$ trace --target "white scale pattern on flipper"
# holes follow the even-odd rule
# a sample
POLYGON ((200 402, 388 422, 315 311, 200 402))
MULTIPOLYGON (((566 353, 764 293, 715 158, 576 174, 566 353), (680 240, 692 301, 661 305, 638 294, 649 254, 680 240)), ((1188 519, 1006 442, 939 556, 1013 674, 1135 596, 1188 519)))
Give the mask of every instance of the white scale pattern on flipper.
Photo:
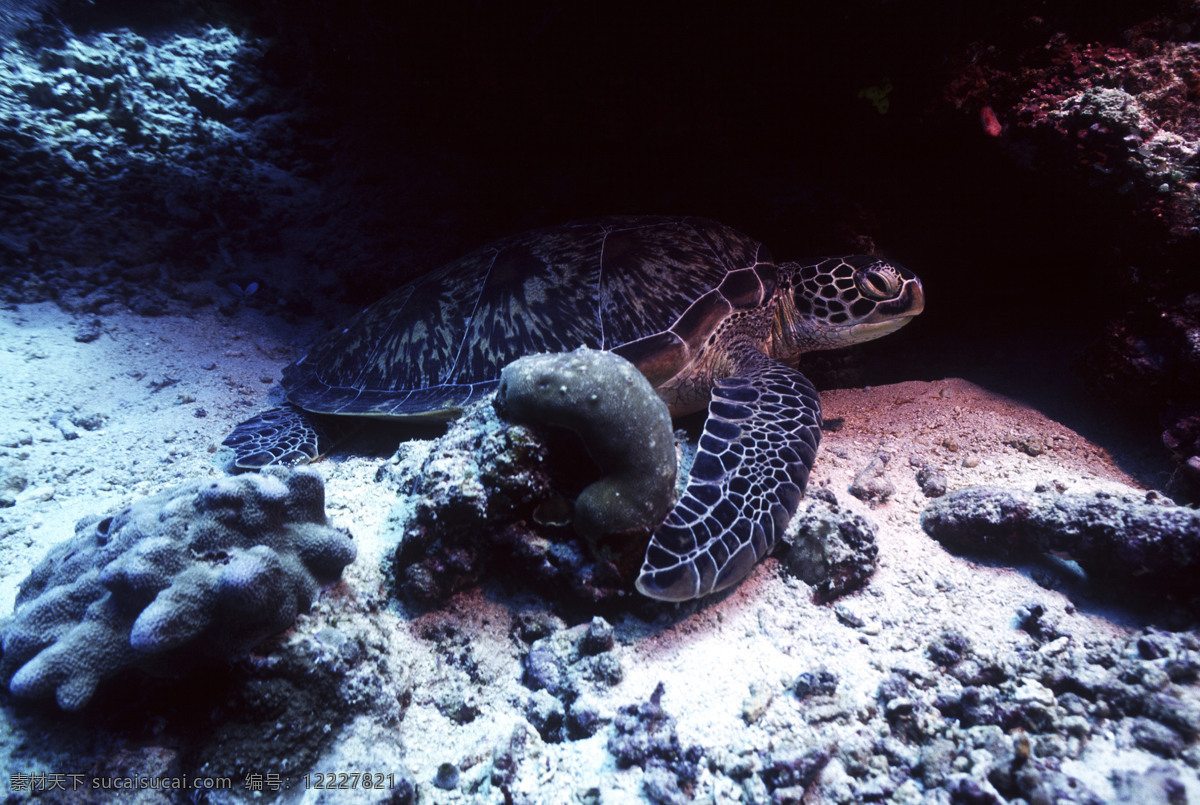
POLYGON ((233 432, 222 443, 233 448, 235 453, 234 466, 245 469, 253 469, 272 464, 288 466, 310 462, 318 456, 327 440, 326 435, 313 419, 295 407, 290 405, 269 409, 237 425, 233 432))
POLYGON ((738 584, 776 545, 798 507, 816 456, 820 435, 820 402, 814 387, 800 372, 775 361, 756 351, 743 353, 735 376, 716 382, 698 451, 684 495, 653 535, 636 585, 639 591, 652 598, 680 601, 700 597, 738 584))

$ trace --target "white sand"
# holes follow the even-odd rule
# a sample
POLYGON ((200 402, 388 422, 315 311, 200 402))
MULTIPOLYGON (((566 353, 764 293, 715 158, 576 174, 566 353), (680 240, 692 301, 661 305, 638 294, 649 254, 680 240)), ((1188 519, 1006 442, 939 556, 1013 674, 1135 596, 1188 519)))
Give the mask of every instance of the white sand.
MULTIPOLYGON (((898 667, 934 674, 924 649, 947 628, 966 634, 978 653, 999 657, 1033 641, 1014 625, 1018 606, 1039 601, 1072 645, 1109 643, 1134 626, 1101 606, 1075 606, 1062 594, 1041 588, 1022 572, 952 556, 919 529, 919 513, 927 502, 916 484, 916 463, 942 468, 951 489, 986 482, 1028 488, 1043 482, 1071 492, 1134 484, 1101 448, 1033 410, 960 379, 823 393, 826 420, 842 420, 840 429, 826 433, 811 485, 831 487, 842 504, 879 524, 879 570, 864 590, 830 605, 816 605, 806 585, 783 577, 775 560, 766 561, 733 593, 680 618, 668 606, 652 625, 630 617, 616 619, 617 640, 626 675, 618 686, 595 690, 605 712, 647 699, 660 681, 665 684, 664 708, 677 718, 681 742, 734 751, 776 748, 781 736, 818 728, 853 732, 854 719, 811 725, 785 687, 801 672, 825 666, 839 675, 839 707, 871 711, 878 682, 898 667), (880 451, 892 454, 887 472, 897 494, 873 510, 845 492, 852 478, 880 451), (1047 449, 1034 457, 1011 445, 1033 438, 1047 449), (753 689, 759 717, 749 725, 742 714, 753 689), (855 615, 864 626, 845 625, 855 615)), ((73 340, 75 319, 50 304, 0 311, 0 467, 4 477, 25 479, 15 506, 0 510, 0 612, 10 612, 18 585, 51 544, 68 538, 78 517, 105 512, 187 479, 221 474, 219 443, 235 423, 262 406, 282 367, 297 357, 314 334, 245 308, 229 318, 210 310, 151 319, 120 312, 101 317, 102 336, 90 344, 73 340), (103 425, 68 436, 52 422, 60 410, 76 417, 102 414, 103 425)), ((395 498, 373 479, 379 460, 337 454, 317 465, 326 482, 329 515, 353 533, 361 550, 340 594, 303 620, 293 640, 317 632, 335 612, 341 628, 363 618, 385 639, 388 664, 410 676, 412 701, 399 725, 364 716, 342 731, 328 756, 329 768, 411 772, 431 801, 468 801, 467 782, 487 774, 495 745, 506 742, 523 720, 520 648, 509 635, 512 617, 531 604, 467 590, 439 611, 409 619, 394 608, 366 615, 360 601, 386 592, 380 566, 390 548, 378 535, 395 498), (474 682, 444 662, 421 629, 449 618, 465 637, 478 668, 474 682), (440 684, 468 684, 482 715, 466 725, 453 724, 434 707, 440 684), (455 794, 427 786, 444 760, 462 767, 464 784, 455 794)), ((616 771, 602 732, 588 740, 542 745, 536 735, 516 792, 536 788, 536 801, 565 802, 594 785, 605 792, 603 802, 641 801, 641 770, 616 771)), ((736 793, 704 770, 697 793, 721 803, 736 793)), ((16 752, 14 731, 3 729, 3 757, 16 752)), ((1141 763, 1146 757, 1127 754, 1096 763, 1141 763)), ((1098 765, 1090 770, 1103 787, 1108 766, 1098 765)), ((1189 796, 1200 801, 1200 783, 1191 778, 1189 796)), ((1087 773, 1087 756, 1074 767, 1087 773)))

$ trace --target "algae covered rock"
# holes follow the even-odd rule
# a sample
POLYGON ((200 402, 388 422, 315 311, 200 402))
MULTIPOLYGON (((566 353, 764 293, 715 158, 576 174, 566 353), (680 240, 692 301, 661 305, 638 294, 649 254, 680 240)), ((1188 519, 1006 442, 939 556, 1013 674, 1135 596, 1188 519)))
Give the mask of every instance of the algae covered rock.
POLYGON ((1124 493, 1062 494, 983 486, 960 489, 930 503, 921 516, 923 530, 951 550, 1012 557, 1041 551, 1072 557, 1098 586, 1140 589, 1184 602, 1195 600, 1195 575, 1200 556, 1200 511, 1176 505, 1156 493, 1124 493))
POLYGON ((574 525, 577 532, 595 546, 604 536, 648 532, 662 522, 674 501, 677 461, 669 411, 645 377, 628 361, 610 352, 581 348, 569 353, 547 353, 524 357, 509 364, 502 373, 496 400, 497 410, 508 420, 532 426, 547 425, 571 429, 583 439, 588 452, 606 474, 581 492, 575 503, 574 525))
MULTIPOLYGON (((511 581, 560 602, 586 605, 593 615, 597 604, 616 604, 634 594, 632 581, 645 554, 648 536, 671 505, 677 463, 675 440, 667 409, 641 375, 621 357, 592 350, 524 357, 507 366, 494 404, 486 399, 466 408, 442 436, 423 448, 404 446, 381 471, 398 489, 401 499, 387 525, 397 541, 393 577, 397 597, 420 608, 434 606, 454 593, 487 577, 511 581), (559 504, 576 497, 573 518, 570 503, 559 504)), ((873 524, 837 506, 833 494, 818 490, 788 537, 781 558, 787 570, 813 586, 818 600, 828 601, 862 586, 874 570, 877 552, 873 524)))
POLYGON ((841 507, 832 491, 826 487, 810 491, 784 536, 778 555, 785 572, 797 577, 814 588, 814 596, 817 601, 828 602, 862 587, 874 572, 877 564, 876 526, 863 517, 841 507))
POLYGON ((632 579, 643 557, 650 532, 664 518, 674 499, 677 458, 669 411, 645 379, 630 362, 606 352, 584 349, 519 358, 505 368, 496 397, 468 407, 425 452, 402 449, 383 473, 393 477, 403 499, 391 521, 400 533, 393 567, 397 596, 418 606, 431 606, 489 573, 503 579, 517 579, 547 595, 576 602, 617 601, 632 594, 632 579))
POLYGON ((487 577, 517 584, 559 601, 594 604, 602 600, 617 600, 633 594, 631 585, 609 561, 600 559, 570 525, 570 517, 559 517, 563 496, 572 497, 595 480, 597 469, 584 455, 578 437, 566 431, 540 433, 500 419, 490 397, 464 410, 443 436, 424 446, 413 443, 402 445, 394 460, 382 468, 380 478, 396 485, 398 502, 384 529, 397 541, 393 569, 396 596, 420 608, 435 606, 458 591, 487 577))
POLYGON ((326 524, 323 482, 314 471, 269 468, 260 474, 193 482, 136 502, 113 516, 80 520, 73 538, 54 547, 21 585, 14 614, 0 625, 0 677, 16 697, 38 698, 54 694, 61 708, 74 711, 86 705, 101 682, 130 667, 168 677, 187 670, 199 662, 236 658, 267 637, 287 629, 311 605, 321 586, 333 583, 357 553, 349 533, 326 524))
POLYGON ((525 671, 522 681, 534 693, 527 705, 527 717, 545 741, 552 742, 581 739, 593 735, 610 719, 591 694, 597 690, 614 686, 622 680, 625 672, 615 642, 613 625, 596 615, 591 622, 560 630, 532 642, 524 661, 525 671))

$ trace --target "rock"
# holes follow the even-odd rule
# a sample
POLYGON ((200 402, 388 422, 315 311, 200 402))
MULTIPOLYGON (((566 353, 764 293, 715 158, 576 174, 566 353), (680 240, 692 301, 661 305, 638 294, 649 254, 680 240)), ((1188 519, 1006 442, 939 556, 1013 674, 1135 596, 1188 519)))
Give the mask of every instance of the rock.
POLYGON ((887 465, 892 457, 886 453, 879 453, 870 461, 868 465, 855 476, 849 488, 850 494, 861 500, 874 504, 886 502, 895 492, 894 484, 885 474, 887 465))
POLYGON ((774 692, 770 686, 761 682, 755 682, 750 685, 748 696, 743 700, 742 709, 742 719, 747 724, 753 724, 760 719, 770 705, 774 697, 774 692))
POLYGON ((1179 734, 1165 725, 1150 719, 1138 717, 1131 720, 1130 734, 1135 744, 1139 747, 1162 757, 1169 758, 1178 757, 1185 747, 1185 742, 1179 734))
POLYGON ((932 662, 942 666, 952 666, 961 661, 970 648, 970 640, 958 632, 950 631, 945 631, 936 642, 930 644, 927 650, 927 654, 932 662))
POLYGON ((588 737, 597 731, 604 720, 598 706, 587 694, 594 689, 612 687, 624 677, 621 662, 614 650, 612 625, 597 616, 589 623, 563 630, 535 641, 526 656, 523 683, 535 693, 526 714, 544 739, 550 741, 588 737))
POLYGON ((1129 770, 1113 771, 1112 782, 1118 797, 1117 802, 1133 805, 1185 805, 1189 802, 1187 786, 1176 768, 1156 763, 1143 771, 1129 770))
POLYGON ((21 462, 12 460, 6 460, 0 463, 0 506, 10 507, 16 504, 18 495, 26 489, 29 483, 28 472, 21 462))
POLYGON ((490 781, 493 788, 506 792, 510 790, 517 779, 522 765, 529 759, 538 757, 544 747, 534 730, 528 724, 517 723, 506 740, 498 742, 492 753, 492 769, 490 781))
POLYGON ((920 519, 926 532, 950 549, 1010 557, 1037 551, 1065 554, 1077 561, 1097 586, 1110 585, 1139 589, 1160 599, 1171 598, 1187 603, 1196 596, 1193 581, 1200 555, 1200 511, 1174 505, 1155 494, 1072 494, 1034 493, 995 487, 972 487, 956 491, 929 504, 920 519))
POLYGON ((682 748, 677 735, 675 719, 661 708, 661 699, 664 689, 660 682, 648 702, 622 707, 613 723, 613 731, 608 740, 607 747, 619 769, 637 765, 648 773, 643 779, 647 795, 659 802, 686 802, 688 794, 701 773, 699 764, 703 754, 699 747, 682 748))
MULTIPOLYGON (((43 7, 48 18, 20 40, 5 36, 0 66, 7 79, 0 91, 0 143, 9 202, 0 247, 8 274, 5 301, 54 301, 66 310, 105 314, 130 307, 147 314, 164 312, 181 297, 179 277, 227 281, 250 265, 267 266, 273 294, 254 303, 279 307, 286 297, 329 296, 275 258, 278 233, 303 221, 311 228, 317 198, 304 174, 325 149, 300 136, 302 107, 262 64, 267 44, 225 14, 164 8, 153 11, 155 32, 111 18, 88 21, 85 8, 60 9, 57 3, 23 1, 0 10, 0 29, 6 28, 15 6, 43 7)), ((87 342, 99 334, 99 328, 79 324, 76 336, 87 342)), ((330 226, 350 242, 352 226, 330 226)))
POLYGON ((62 411, 57 411, 49 417, 50 424, 57 428, 62 435, 63 439, 67 441, 71 441, 79 438, 80 434, 78 429, 70 418, 68 412, 62 411))
POLYGON ((1164 439, 1181 469, 1169 491, 1188 503, 1200 500, 1200 479, 1188 478, 1186 461, 1200 452, 1186 421, 1200 415, 1200 354, 1195 347, 1200 325, 1200 301, 1192 269, 1200 228, 1200 194, 1194 181, 1196 156, 1200 151, 1200 126, 1177 100, 1192 80, 1193 37, 1183 34, 1197 25, 1193 8, 1162 11, 1118 35, 1083 37, 1052 24, 1028 33, 1019 49, 992 40, 978 48, 949 87, 949 96, 957 107, 984 111, 1005 123, 994 135, 1016 164, 1035 167, 1044 178, 1067 192, 1096 197, 1096 210, 1129 226, 1113 227, 1124 270, 1109 273, 1126 310, 1105 325, 1102 337, 1087 350, 1083 368, 1096 392, 1129 408, 1131 415, 1166 424, 1164 439), (1006 86, 1005 98, 997 96, 997 86, 1006 86))
POLYGON ((84 321, 77 322, 74 328, 74 340, 81 343, 91 343, 97 340, 101 335, 103 331, 101 321, 96 318, 91 318, 84 321))
POLYGON ((793 693, 801 700, 814 696, 831 696, 836 690, 839 682, 838 675, 823 667, 813 671, 806 671, 798 675, 792 686, 793 693))
POLYGON ((587 691, 582 691, 572 702, 567 718, 567 736, 573 740, 590 737, 598 732, 604 725, 612 720, 612 713, 605 708, 597 696, 587 691))
POLYGON ((470 723, 479 715, 480 711, 473 688, 457 679, 449 680, 438 686, 431 696, 434 705, 439 712, 451 722, 460 725, 470 723))
POLYGON ((1170 693, 1156 692, 1145 701, 1144 714, 1174 729, 1190 741, 1200 736, 1200 703, 1191 697, 1185 699, 1170 693))
POLYGON ((148 294, 139 294, 131 299, 129 303, 131 309, 139 315, 149 317, 156 317, 165 315, 167 312, 167 304, 165 300, 156 295, 148 294))
POLYGON ((562 653, 558 645, 547 640, 539 640, 532 646, 525 660, 524 684, 532 690, 545 690, 552 695, 560 694, 564 689, 564 666, 570 662, 562 653))
POLYGON ((931 498, 941 497, 947 490, 947 483, 944 474, 939 470, 927 465, 921 467, 916 474, 916 478, 918 485, 925 496, 931 498))
POLYGON ((0 675, 14 695, 28 699, 52 695, 65 711, 85 707, 99 684, 127 667, 166 676, 183 673, 202 660, 237 658, 265 638, 289 628, 299 613, 307 611, 320 587, 335 582, 356 553, 349 534, 326 525, 323 486, 316 472, 275 468, 258 475, 195 482, 143 499, 113 515, 80 520, 73 538, 56 546, 21 585, 14 615, 1 625, 0 675))
POLYGON ((643 772, 643 790, 648 800, 656 805, 686 805, 694 800, 680 786, 678 777, 670 770, 660 765, 652 765, 643 772))
POLYGON ((763 774, 763 778, 769 788, 775 792, 777 800, 799 802, 805 791, 829 761, 830 757, 828 751, 822 748, 799 748, 789 747, 772 752, 763 774))
POLYGON ((1018 607, 1016 614, 1018 627, 1037 639, 1044 641, 1052 641, 1058 638, 1059 634, 1053 624, 1045 620, 1046 609, 1041 603, 1034 602, 1018 607))
POLYGON ((392 572, 398 598, 421 608, 434 607, 454 593, 487 577, 528 588, 566 605, 618 601, 633 597, 631 577, 601 558, 571 528, 546 522, 537 515, 542 505, 593 480, 594 465, 569 451, 574 447, 582 451, 576 435, 562 431, 540 435, 528 428, 501 421, 489 399, 467 408, 427 450, 402 445, 393 460, 379 471, 380 479, 392 479, 404 496, 387 524, 397 544, 392 572))
POLYGON ((945 788, 949 793, 951 802, 958 803, 970 803, 970 805, 1005 805, 1006 801, 988 781, 980 781, 965 775, 951 775, 947 780, 945 788))
POLYGON ((549 743, 556 743, 561 741, 565 738, 566 710, 562 702, 546 689, 542 689, 534 692, 526 708, 526 716, 543 740, 549 743))
POLYGON ((439 765, 432 784, 443 790, 454 790, 459 786, 460 774, 458 767, 454 764, 449 762, 445 762, 439 765))
POLYGON ((811 490, 803 501, 777 552, 783 570, 815 588, 814 595, 818 601, 828 602, 862 587, 875 570, 878 550, 875 540, 876 528, 862 516, 845 510, 839 506, 833 493, 826 489, 811 490))
POLYGON ((593 656, 611 650, 614 645, 614 631, 613 626, 601 617, 597 616, 592 619, 587 629, 579 641, 578 646, 580 655, 593 656))

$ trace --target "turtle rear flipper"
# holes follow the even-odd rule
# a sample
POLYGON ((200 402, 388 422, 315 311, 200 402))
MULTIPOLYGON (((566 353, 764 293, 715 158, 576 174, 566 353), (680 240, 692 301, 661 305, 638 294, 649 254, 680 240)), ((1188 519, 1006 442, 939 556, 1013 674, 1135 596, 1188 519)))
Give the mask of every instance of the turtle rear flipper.
POLYGON ((238 424, 222 444, 234 448, 234 466, 243 469, 256 469, 270 465, 294 466, 312 461, 328 449, 329 441, 326 429, 307 413, 291 404, 269 409, 238 424))
POLYGON ((653 533, 636 586, 641 593, 655 599, 681 601, 706 595, 739 583, 781 538, 803 495, 820 439, 820 403, 816 391, 804 375, 749 348, 739 356, 736 376, 716 381, 708 415, 685 492, 661 526, 653 533))

